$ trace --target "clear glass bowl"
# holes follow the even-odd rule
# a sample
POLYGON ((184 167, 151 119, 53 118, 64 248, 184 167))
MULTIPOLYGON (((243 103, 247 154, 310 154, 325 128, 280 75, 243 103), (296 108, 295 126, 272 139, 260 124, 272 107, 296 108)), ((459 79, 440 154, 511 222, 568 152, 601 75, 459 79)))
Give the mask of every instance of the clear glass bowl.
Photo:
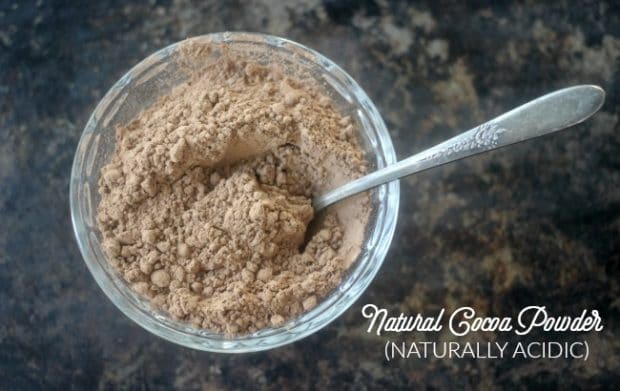
MULTIPOLYGON (((160 50, 143 60, 120 79, 107 93, 97 106, 86 125, 77 148, 72 168, 70 186, 71 215, 76 238, 84 260, 99 286, 116 306, 126 315, 145 329, 169 341, 200 350, 233 353, 266 350, 293 342, 317 331, 335 319, 354 303, 367 287, 381 266, 393 236, 397 218, 399 202, 399 183, 393 182, 379 187, 371 192, 373 211, 366 234, 362 251, 341 284, 313 309, 277 328, 264 329, 253 334, 233 338, 203 330, 174 320, 165 313, 153 308, 146 299, 133 292, 107 260, 101 248, 101 238, 95 218, 99 197, 97 186, 101 168, 113 153, 115 142, 115 126, 125 124, 184 79, 175 60, 178 43, 160 50)), ((285 39, 261 34, 224 32, 197 37, 192 39, 224 43, 228 49, 264 62, 275 62, 291 65, 296 69, 311 75, 324 85, 333 100, 358 123, 359 137, 373 168, 380 168, 397 161, 389 134, 378 111, 366 94, 354 80, 338 66, 320 54, 302 45, 285 39)))

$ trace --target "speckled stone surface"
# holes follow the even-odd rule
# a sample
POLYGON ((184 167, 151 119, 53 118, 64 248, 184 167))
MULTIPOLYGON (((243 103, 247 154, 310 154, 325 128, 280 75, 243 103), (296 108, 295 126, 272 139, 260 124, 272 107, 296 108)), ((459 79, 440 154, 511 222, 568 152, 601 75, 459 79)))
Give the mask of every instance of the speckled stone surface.
MULTIPOLYGON (((247 2, 154 2, 135 4, 126 1, 94 2, 79 7, 62 1, 0 2, 0 389, 290 389, 383 389, 387 388, 476 389, 546 387, 609 388, 620 382, 620 11, 617 1, 527 3, 435 1, 415 4, 377 1, 297 1, 282 5, 276 0, 247 2), (124 72, 152 51, 185 37, 225 30, 259 31, 284 36, 310 46, 332 58, 358 80, 383 113, 401 158, 550 90, 578 83, 596 83, 607 89, 607 100, 599 115, 572 130, 427 172, 402 181, 402 203, 396 235, 382 270, 363 297, 340 318, 320 332, 290 346, 267 352, 235 356, 197 352, 168 343, 141 329, 118 311, 98 288, 81 259, 70 225, 68 194, 70 165, 82 128, 101 96, 124 72), (359 313, 363 304, 371 302, 399 312, 431 314, 468 305, 487 315, 512 316, 525 305, 545 305, 555 314, 579 314, 583 308, 600 310, 606 329, 599 333, 548 335, 540 333, 519 339, 512 335, 474 334, 475 340, 588 340, 591 350, 589 360, 530 360, 412 359, 386 362, 382 353, 384 338, 365 334, 366 322, 359 313)), ((400 336, 405 340, 457 340, 443 332, 400 336)))

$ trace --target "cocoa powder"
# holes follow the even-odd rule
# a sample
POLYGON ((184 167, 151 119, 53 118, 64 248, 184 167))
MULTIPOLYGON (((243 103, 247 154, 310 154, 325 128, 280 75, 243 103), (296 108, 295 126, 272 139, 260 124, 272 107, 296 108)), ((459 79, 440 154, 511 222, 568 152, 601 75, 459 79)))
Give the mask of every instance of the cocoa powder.
POLYGON ((114 266, 135 291, 151 299, 152 303, 177 319, 215 332, 233 335, 250 333, 268 327, 276 327, 312 308, 340 283, 346 271, 359 254, 370 209, 368 197, 362 196, 343 202, 315 217, 311 204, 312 197, 367 172, 364 154, 357 142, 353 120, 342 114, 321 87, 310 79, 297 80, 275 65, 265 66, 224 50, 215 57, 214 46, 189 39, 179 47, 181 62, 192 64, 204 62, 204 66, 192 66, 187 79, 128 124, 117 128, 115 153, 101 172, 99 187, 101 198, 97 215, 105 253, 114 266), (313 230, 307 233, 308 224, 314 219, 313 230))

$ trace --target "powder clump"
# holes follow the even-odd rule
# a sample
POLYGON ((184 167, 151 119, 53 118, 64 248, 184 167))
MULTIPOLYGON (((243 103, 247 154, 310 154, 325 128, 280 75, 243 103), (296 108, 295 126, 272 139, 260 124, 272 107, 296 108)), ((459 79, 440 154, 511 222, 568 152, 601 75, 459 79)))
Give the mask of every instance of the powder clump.
POLYGON ((153 304, 180 320, 190 322, 195 326, 231 335, 250 333, 266 327, 276 327, 312 308, 337 285, 359 252, 370 210, 368 197, 357 197, 315 216, 311 204, 312 197, 367 172, 364 155, 356 140, 352 120, 340 112, 312 79, 293 79, 276 66, 264 66, 219 47, 223 54, 213 55, 213 45, 189 39, 180 46, 181 63, 206 65, 188 70, 188 79, 128 124, 117 128, 115 152, 107 165, 102 168, 99 186, 101 198, 97 215, 104 250, 110 261, 135 291, 152 299, 153 304), (314 220, 312 232, 307 232, 309 223, 314 220))

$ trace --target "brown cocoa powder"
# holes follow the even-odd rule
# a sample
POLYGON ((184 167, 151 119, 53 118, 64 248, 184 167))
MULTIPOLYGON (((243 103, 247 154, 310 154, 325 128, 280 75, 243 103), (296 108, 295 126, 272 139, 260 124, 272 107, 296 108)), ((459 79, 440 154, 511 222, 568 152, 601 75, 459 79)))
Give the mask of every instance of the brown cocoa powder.
POLYGON ((350 199, 315 216, 311 204, 312 197, 366 172, 364 155, 355 136, 354 123, 340 111, 317 83, 292 78, 276 66, 263 66, 234 54, 224 53, 211 62, 213 46, 188 39, 180 46, 181 60, 195 64, 201 59, 206 65, 192 70, 186 82, 175 88, 128 124, 117 128, 115 153, 101 172, 99 191, 101 196, 97 217, 105 252, 110 261, 132 288, 175 318, 212 331, 232 335, 251 333, 266 327, 276 327, 310 309, 339 284, 345 273, 359 253, 370 209, 368 197, 362 196, 350 199), (313 230, 307 234, 307 226, 314 217, 313 230))

